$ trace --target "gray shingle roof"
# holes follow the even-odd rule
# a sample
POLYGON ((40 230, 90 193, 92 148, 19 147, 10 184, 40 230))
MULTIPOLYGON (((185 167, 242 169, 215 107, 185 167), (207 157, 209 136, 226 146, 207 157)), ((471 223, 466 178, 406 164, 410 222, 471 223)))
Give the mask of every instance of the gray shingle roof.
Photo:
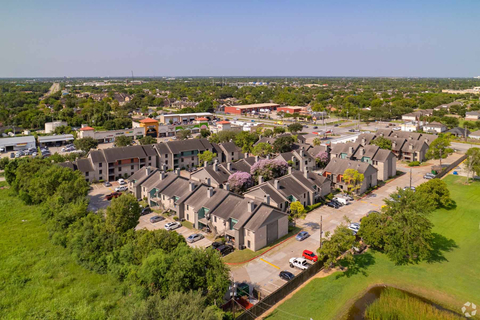
POLYGON ((355 169, 360 173, 366 175, 370 175, 378 171, 371 165, 367 163, 358 161, 334 158, 328 164, 324 171, 329 172, 333 174, 343 174, 346 169, 355 169))
POLYGON ((93 150, 89 152, 93 163, 107 162, 106 161, 104 155, 101 150, 93 150))
POLYGON ((145 158, 147 156, 142 146, 128 146, 126 147, 120 147, 105 149, 102 150, 103 153, 107 162, 114 162, 119 160, 128 159, 132 159, 139 158, 137 159, 145 158))
POLYGON ((241 152, 241 148, 237 147, 233 142, 228 142, 224 143, 221 143, 220 146, 221 147, 225 150, 225 152, 229 153, 234 152, 241 152))
POLYGON ((259 208, 257 209, 255 213, 245 225, 244 228, 253 232, 255 232, 263 226, 265 226, 275 221, 287 216, 287 214, 265 204, 261 204, 259 208))
POLYGON ((77 165, 79 171, 84 172, 89 172, 94 171, 94 169, 90 160, 91 159, 86 158, 84 159, 79 159, 76 161, 76 165, 77 165))

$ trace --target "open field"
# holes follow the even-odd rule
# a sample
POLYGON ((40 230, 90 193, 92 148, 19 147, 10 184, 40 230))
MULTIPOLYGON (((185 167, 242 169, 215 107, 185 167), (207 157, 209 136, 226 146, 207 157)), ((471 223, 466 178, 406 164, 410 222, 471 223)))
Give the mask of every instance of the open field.
POLYGON ((48 237, 47 227, 42 223, 40 213, 40 206, 24 206, 19 199, 10 195, 10 189, 2 189, 0 195, 0 319, 102 319, 118 315, 125 298, 122 294, 123 288, 127 293, 129 288, 124 288, 122 284, 107 275, 102 275, 91 272, 78 265, 66 249, 52 244, 48 237))
POLYGON ((440 209, 432 214, 431 220, 434 224, 435 244, 438 253, 428 262, 423 262, 416 265, 396 266, 382 253, 371 251, 356 257, 358 267, 354 270, 350 270, 344 273, 337 273, 325 278, 315 279, 275 310, 267 319, 293 319, 289 313, 298 316, 317 320, 342 318, 348 312, 349 306, 369 288, 378 284, 385 284, 411 292, 458 312, 465 302, 469 301, 478 305, 480 301, 480 255, 476 254, 480 240, 480 231, 479 227, 480 217, 480 181, 467 186, 463 184, 464 179, 450 175, 445 180, 449 186, 452 197, 456 202, 456 208, 450 210, 440 209))

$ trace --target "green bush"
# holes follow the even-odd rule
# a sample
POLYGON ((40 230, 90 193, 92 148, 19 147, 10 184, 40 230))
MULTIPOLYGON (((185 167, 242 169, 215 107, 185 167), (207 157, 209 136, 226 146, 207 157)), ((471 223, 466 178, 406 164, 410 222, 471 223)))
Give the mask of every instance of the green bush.
POLYGON ((312 205, 305 206, 307 207, 305 208, 307 213, 319 207, 324 203, 320 202, 312 205))
POLYGON ((412 167, 417 166, 419 166, 421 163, 418 161, 413 161, 409 163, 408 166, 412 167))

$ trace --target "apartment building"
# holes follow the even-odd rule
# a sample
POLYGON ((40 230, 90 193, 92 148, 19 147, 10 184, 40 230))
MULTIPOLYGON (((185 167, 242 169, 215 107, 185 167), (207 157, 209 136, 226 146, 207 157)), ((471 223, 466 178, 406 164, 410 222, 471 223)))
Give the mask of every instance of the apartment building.
POLYGON ((366 162, 357 161, 338 158, 333 158, 326 167, 323 172, 323 176, 327 178, 331 181, 333 188, 337 188, 345 191, 349 190, 348 182, 344 180, 344 172, 348 169, 353 169, 364 175, 364 179, 362 183, 356 191, 357 194, 362 194, 368 190, 368 189, 377 185, 377 178, 378 170, 370 164, 366 162))
POLYGON ((154 147, 158 154, 157 168, 163 166, 164 170, 175 169, 191 168, 199 165, 198 155, 206 151, 216 152, 213 145, 206 139, 188 139, 186 140, 181 140, 162 143, 155 145, 154 147))

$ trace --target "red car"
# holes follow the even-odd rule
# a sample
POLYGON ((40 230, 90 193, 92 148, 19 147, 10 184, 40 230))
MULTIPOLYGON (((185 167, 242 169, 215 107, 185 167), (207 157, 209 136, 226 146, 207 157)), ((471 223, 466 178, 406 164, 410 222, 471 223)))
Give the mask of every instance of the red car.
POLYGON ((106 195, 105 198, 107 200, 112 200, 113 198, 117 198, 123 193, 119 192, 113 192, 113 193, 106 195))
POLYGON ((318 258, 313 252, 308 250, 304 250, 302 256, 303 257, 306 259, 313 261, 313 262, 317 262, 318 258))

